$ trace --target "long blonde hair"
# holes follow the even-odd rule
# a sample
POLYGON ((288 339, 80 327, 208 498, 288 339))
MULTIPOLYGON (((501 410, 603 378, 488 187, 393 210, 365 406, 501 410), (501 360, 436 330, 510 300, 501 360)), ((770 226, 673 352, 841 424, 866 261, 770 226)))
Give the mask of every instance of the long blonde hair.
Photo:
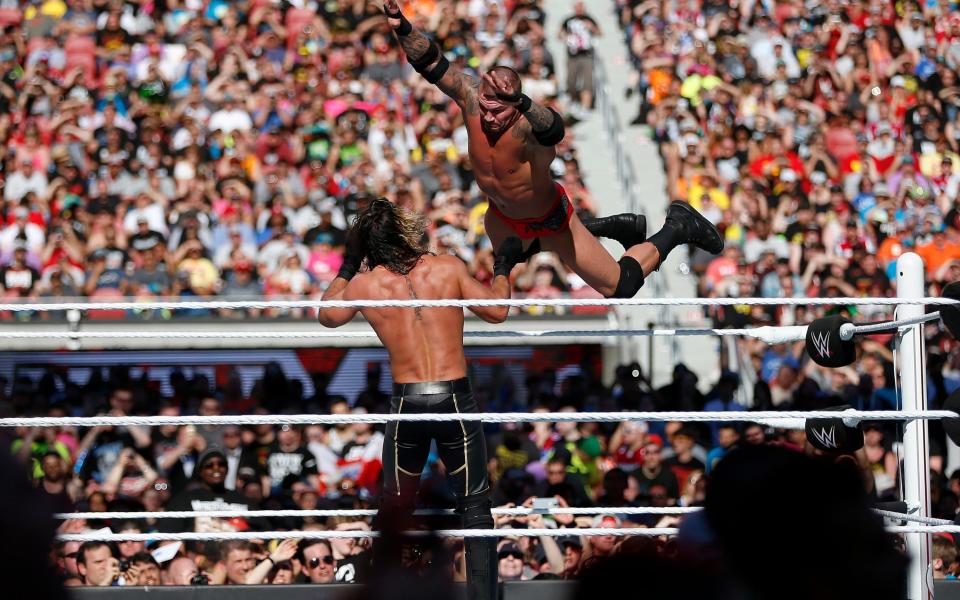
POLYGON ((406 275, 416 266, 422 256, 429 252, 425 240, 427 221, 424 217, 394 204, 384 198, 377 198, 359 213, 348 234, 348 244, 354 244, 359 253, 365 258, 370 269, 380 265, 395 273, 406 275))

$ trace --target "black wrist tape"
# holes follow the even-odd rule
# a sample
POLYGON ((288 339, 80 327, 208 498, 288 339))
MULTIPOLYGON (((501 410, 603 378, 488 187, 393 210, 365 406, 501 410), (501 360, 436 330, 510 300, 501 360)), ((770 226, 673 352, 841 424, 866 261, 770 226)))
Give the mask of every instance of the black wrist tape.
POLYGON ((520 94, 520 102, 517 108, 523 114, 529 111, 532 105, 532 100, 528 96, 524 94, 520 94))
POLYGON ((396 35, 402 37, 410 34, 413 30, 412 26, 401 11, 397 11, 396 13, 385 13, 388 18, 400 19, 401 23, 398 27, 394 28, 396 35))

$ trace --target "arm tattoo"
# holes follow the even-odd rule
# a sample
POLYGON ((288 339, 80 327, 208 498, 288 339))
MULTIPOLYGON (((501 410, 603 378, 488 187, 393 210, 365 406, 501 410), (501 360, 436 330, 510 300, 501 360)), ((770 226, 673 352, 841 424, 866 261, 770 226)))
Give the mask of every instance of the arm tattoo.
POLYGON ((513 127, 511 131, 514 138, 518 140, 528 141, 528 137, 530 136, 531 132, 531 127, 529 123, 523 123, 522 121, 518 121, 513 127))
POLYGON ((532 127, 533 131, 542 132, 547 130, 553 122, 554 116, 550 110, 534 102, 528 111, 524 115, 532 127))
MULTIPOLYGON (((463 105, 467 114, 474 114, 479 110, 475 105, 475 93, 479 86, 479 82, 451 66, 437 85, 446 95, 463 105)), ((413 30, 409 35, 396 37, 406 55, 414 61, 423 57, 429 49, 431 42, 427 37, 417 30, 413 30)), ((429 66, 433 68, 436 63, 429 66)))
POLYGON ((476 79, 464 73, 455 70, 452 66, 447 74, 437 83, 438 87, 448 96, 461 104, 463 109, 466 114, 471 115, 477 114, 479 110, 478 104, 476 99, 479 83, 476 79))
POLYGON ((430 40, 417 30, 413 30, 411 33, 405 36, 398 36, 397 38, 402 48, 407 56, 414 60, 422 58, 426 53, 430 45, 430 40))

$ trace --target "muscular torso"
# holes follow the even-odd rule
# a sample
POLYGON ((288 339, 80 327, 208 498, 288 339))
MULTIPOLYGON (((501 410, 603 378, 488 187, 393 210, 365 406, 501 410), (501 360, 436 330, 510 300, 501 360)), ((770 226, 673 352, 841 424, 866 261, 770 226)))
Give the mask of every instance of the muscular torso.
POLYGON ((464 116, 469 138, 469 153, 478 185, 504 215, 515 218, 534 218, 544 216, 551 208, 555 199, 554 185, 549 166, 555 156, 553 148, 541 146, 530 140, 529 125, 522 116, 497 140, 488 139, 482 128, 480 116, 476 110, 464 110, 464 116))
MULTIPOLYGON (((394 381, 400 383, 454 380, 466 376, 466 365, 463 346, 464 313, 460 308, 367 308, 360 311, 373 328, 388 352, 394 381)), ((417 299, 457 299, 463 297, 457 274, 452 265, 456 258, 426 255, 406 277, 389 271, 382 266, 356 276, 345 299, 396 300, 411 300, 411 287, 417 299)))

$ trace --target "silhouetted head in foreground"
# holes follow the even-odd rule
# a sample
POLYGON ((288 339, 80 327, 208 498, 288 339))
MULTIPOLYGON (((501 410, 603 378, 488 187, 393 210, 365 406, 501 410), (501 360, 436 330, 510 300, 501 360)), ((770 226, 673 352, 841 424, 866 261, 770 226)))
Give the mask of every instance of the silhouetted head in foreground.
POLYGON ((708 487, 705 505, 706 521, 720 555, 736 585, 755 598, 838 600, 857 597, 875 600, 904 598, 906 594, 906 569, 909 561, 895 549, 893 537, 884 531, 881 518, 871 511, 861 476, 852 461, 834 462, 771 446, 748 446, 731 453, 718 464, 708 487))
POLYGON ((871 511, 860 473, 850 460, 838 464, 777 447, 748 445, 729 454, 717 465, 707 489, 704 512, 685 517, 677 543, 680 549, 678 558, 670 558, 669 545, 651 553, 648 545, 635 542, 619 548, 612 557, 597 562, 583 570, 576 600, 595 600, 628 589, 642 590, 644 597, 701 600, 837 600, 855 598, 900 600, 906 596, 907 559, 895 549, 893 537, 884 531, 881 519, 871 511))
POLYGON ((412 600, 446 600, 457 596, 453 582, 453 566, 452 557, 444 545, 442 540, 434 535, 410 535, 402 532, 413 530, 415 524, 412 520, 388 513, 379 515, 376 526, 382 535, 374 541, 374 554, 370 581, 350 597, 359 600, 390 600, 401 597, 412 600))
POLYGON ((64 600, 68 597, 49 559, 49 552, 54 540, 55 528, 51 509, 29 482, 28 475, 8 454, 4 453, 0 457, 0 479, 3 483, 3 488, 0 492, 0 529, 3 533, 6 543, 0 546, 0 577, 5 583, 1 596, 9 598, 29 598, 41 600, 64 600))

